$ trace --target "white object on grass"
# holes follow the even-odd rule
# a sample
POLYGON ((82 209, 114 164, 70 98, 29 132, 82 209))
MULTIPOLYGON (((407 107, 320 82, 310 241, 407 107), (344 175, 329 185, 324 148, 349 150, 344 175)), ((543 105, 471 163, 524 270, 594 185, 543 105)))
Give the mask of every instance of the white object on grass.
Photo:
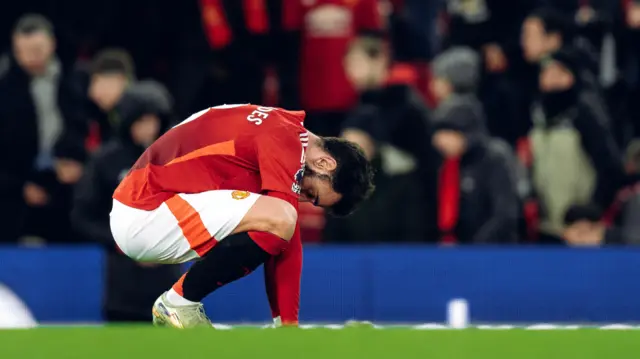
POLYGON ((461 329, 466 328, 469 324, 469 313, 468 302, 463 299, 453 299, 448 303, 447 308, 447 321, 450 328, 457 329, 461 329))
POLYGON ((276 328, 281 327, 282 325, 282 321, 280 316, 273 318, 273 327, 276 328))
POLYGON ((1 284, 0 285, 0 329, 15 329, 32 328, 37 327, 37 322, 24 302, 12 291, 7 287, 1 284))

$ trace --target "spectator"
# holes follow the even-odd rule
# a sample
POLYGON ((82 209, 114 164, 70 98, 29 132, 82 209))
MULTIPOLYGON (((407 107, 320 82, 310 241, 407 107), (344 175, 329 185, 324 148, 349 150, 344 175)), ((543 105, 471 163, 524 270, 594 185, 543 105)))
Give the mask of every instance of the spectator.
POLYGON ((510 62, 519 57, 518 34, 522 22, 537 0, 523 0, 519 1, 501 0, 445 0, 446 6, 446 13, 448 21, 446 28, 446 45, 451 46, 465 46, 470 47, 482 54, 483 63, 487 72, 492 73, 503 73, 509 68, 510 62))
POLYGON ((161 31, 167 31, 166 39, 169 43, 173 83, 172 89, 175 93, 177 114, 182 118, 213 104, 260 103, 267 105, 277 105, 287 108, 299 108, 298 64, 300 55, 299 36, 288 23, 291 14, 298 17, 301 0, 276 0, 236 1, 201 0, 181 2, 160 2, 169 25, 164 20, 159 22, 161 31))
POLYGON ((72 185, 80 178, 85 154, 84 148, 69 140, 65 134, 65 129, 83 121, 81 101, 81 95, 76 85, 72 82, 55 54, 55 39, 52 25, 47 19, 39 15, 26 15, 18 20, 13 32, 13 53, 0 58, 0 151, 3 164, 0 175, 3 209, 2 218, 6 223, 4 239, 13 240, 21 234, 19 228, 26 218, 30 234, 46 238, 53 241, 70 240, 68 217, 72 185), (23 211, 26 202, 28 212, 23 211))
POLYGON ((143 152, 167 127, 170 121, 170 99, 166 90, 162 86, 152 82, 142 82, 129 88, 116 108, 121 119, 118 133, 95 154, 76 190, 74 208, 72 215, 73 223, 79 233, 89 240, 99 243, 107 250, 107 264, 106 295, 104 307, 105 317, 108 321, 150 321, 151 317, 150 309, 158 296, 179 278, 179 268, 175 266, 157 266, 135 262, 119 252, 112 237, 109 222, 109 215, 112 205, 112 195, 119 182, 143 152))
POLYGON ((563 14, 567 22, 572 26, 575 37, 574 44, 589 48, 593 56, 598 56, 599 67, 597 71, 600 85, 604 88, 608 88, 613 85, 616 79, 616 53, 616 46, 612 31, 614 18, 620 7, 620 2, 605 0, 541 0, 540 5, 546 8, 553 8, 559 14, 563 14))
POLYGON ((559 50, 543 61, 539 80, 540 96, 539 102, 533 107, 532 117, 534 122, 534 127, 530 135, 533 154, 533 185, 541 206, 541 233, 548 238, 561 235, 566 209, 575 204, 594 203, 602 208, 608 206, 623 178, 622 160, 610 129, 610 119, 597 92, 585 83, 584 79, 579 75, 585 66, 578 53, 567 50, 559 50))
POLYGON ((405 241, 425 241, 436 233, 435 218, 435 208, 430 208, 435 202, 435 157, 432 149, 425 140, 429 135, 429 112, 420 95, 408 85, 399 83, 393 84, 388 82, 390 56, 388 46, 376 38, 362 37, 351 44, 344 61, 347 75, 353 85, 360 93, 360 102, 347 118, 343 136, 361 145, 368 157, 374 160, 378 167, 376 179, 376 190, 367 205, 349 219, 341 220, 329 219, 326 239, 342 238, 354 241, 387 241, 399 238, 405 241), (412 192, 408 196, 407 188, 412 192))
POLYGON ((598 61, 593 50, 589 45, 584 43, 580 46, 574 46, 576 31, 574 24, 558 11, 552 8, 543 8, 535 11, 527 17, 523 25, 522 34, 522 46, 525 59, 533 66, 530 72, 530 82, 527 82, 530 90, 530 95, 535 93, 538 86, 538 78, 540 62, 561 49, 566 48, 582 57, 583 66, 578 74, 585 86, 591 86, 593 90, 601 91, 595 75, 599 72, 598 61))
POLYGON ((614 8, 619 7, 619 3, 606 1, 565 1, 553 0, 557 8, 542 8, 531 14, 523 26, 523 45, 527 59, 533 64, 535 69, 530 72, 529 81, 523 80, 529 86, 529 106, 532 102, 537 86, 538 62, 542 59, 561 48, 568 48, 579 52, 587 65, 580 75, 586 84, 600 92, 610 115, 612 130, 617 143, 624 147, 633 136, 634 128, 629 115, 636 111, 629 111, 629 99, 634 97, 629 95, 626 82, 631 84, 633 75, 620 77, 617 70, 617 58, 625 58, 624 51, 615 51, 619 48, 609 30, 611 20, 616 12, 614 8))
POLYGON ((433 144, 445 159, 440 174, 438 224, 445 243, 510 243, 516 241, 519 204, 516 179, 516 159, 508 145, 500 140, 490 138, 486 132, 482 106, 474 94, 480 74, 480 62, 475 52, 467 48, 453 48, 435 57, 433 65, 434 79, 432 85, 433 91, 440 101, 435 113, 433 144))
POLYGON ((118 117, 115 108, 126 89, 131 83, 135 81, 135 73, 133 61, 131 57, 126 51, 119 49, 108 49, 100 52, 95 56, 91 64, 90 71, 90 77, 88 85, 87 93, 90 100, 88 113, 90 118, 91 124, 98 127, 99 135, 101 141, 107 142, 114 131, 118 126, 118 117))
POLYGON ((346 115, 357 101, 357 95, 346 76, 343 65, 343 60, 350 42, 359 36, 365 34, 380 33, 382 26, 382 16, 379 11, 378 0, 366 0, 347 2, 337 2, 329 0, 306 1, 300 0, 292 0, 286 9, 285 20, 288 28, 298 31, 301 37, 300 78, 301 105, 308 113, 304 124, 311 132, 324 136, 335 136, 339 134, 346 115))
POLYGON ((618 3, 620 7, 617 18, 615 32, 617 40, 617 57, 621 73, 621 78, 624 85, 624 91, 620 95, 628 98, 627 104, 626 108, 628 112, 629 124, 624 130, 625 134, 634 137, 640 136, 640 103, 634 99, 640 98, 640 0, 625 0, 618 3))
POLYGON ((519 29, 525 16, 532 7, 534 0, 446 0, 448 20, 445 45, 454 46, 464 46, 473 48, 481 54, 483 67, 481 80, 478 89, 478 96, 483 104, 488 128, 492 135, 502 138, 513 145, 524 132, 523 128, 527 118, 522 118, 523 110, 521 89, 513 76, 522 63, 518 40, 519 29))
POLYGON ((407 61, 416 61, 425 62, 433 58, 439 49, 440 41, 437 26, 441 0, 432 1, 412 0, 390 0, 393 9, 390 18, 390 37, 394 46, 393 51, 393 56, 396 61, 406 62, 407 61))
POLYGON ((523 24, 522 31, 522 46, 525 59, 532 64, 537 64, 548 55, 562 48, 565 43, 570 45, 573 35, 572 28, 563 15, 556 10, 551 8, 539 9, 528 15, 523 24))
POLYGON ((598 207, 590 205, 576 206, 571 206, 564 217, 565 227, 563 234, 564 239, 568 245, 575 246, 629 245, 640 245, 640 195, 636 189, 634 194, 628 197, 625 202, 617 224, 609 227, 601 218, 601 213, 598 207))
POLYGON ((640 244, 640 229, 638 225, 640 218, 640 141, 635 140, 628 146, 625 161, 625 167, 627 175, 627 186, 619 191, 611 206, 602 214, 596 206, 591 205, 570 207, 565 216, 564 240, 570 245, 591 246, 606 244, 640 244))

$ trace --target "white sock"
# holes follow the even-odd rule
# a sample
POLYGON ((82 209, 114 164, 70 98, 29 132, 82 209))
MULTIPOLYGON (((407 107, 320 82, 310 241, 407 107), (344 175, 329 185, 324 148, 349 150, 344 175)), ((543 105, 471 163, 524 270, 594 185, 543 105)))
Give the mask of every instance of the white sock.
POLYGON ((186 299, 180 295, 172 288, 172 289, 167 292, 166 298, 168 302, 172 305, 177 306, 188 306, 198 304, 197 302, 194 302, 186 299))

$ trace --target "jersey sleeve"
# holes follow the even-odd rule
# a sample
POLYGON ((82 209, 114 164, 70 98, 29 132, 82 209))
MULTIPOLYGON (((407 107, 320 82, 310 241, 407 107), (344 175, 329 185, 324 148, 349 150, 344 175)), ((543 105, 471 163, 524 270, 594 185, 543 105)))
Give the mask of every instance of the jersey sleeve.
POLYGON ((303 256, 299 225, 298 225, 292 238, 290 244, 280 255, 272 257, 265 263, 264 270, 266 291, 274 321, 287 325, 297 325, 299 318, 300 295, 302 266, 303 256))
POLYGON ((278 192, 290 195, 297 199, 300 193, 299 183, 302 179, 304 163, 304 151, 306 147, 306 133, 302 133, 296 126, 283 125, 265 133, 256 138, 256 148, 259 170, 262 183, 261 188, 261 192, 278 192))

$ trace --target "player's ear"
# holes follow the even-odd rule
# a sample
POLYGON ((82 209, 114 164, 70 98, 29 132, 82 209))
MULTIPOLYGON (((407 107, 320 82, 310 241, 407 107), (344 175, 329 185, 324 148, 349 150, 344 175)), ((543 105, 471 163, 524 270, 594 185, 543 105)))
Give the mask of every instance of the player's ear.
POLYGON ((331 156, 327 154, 320 157, 315 161, 315 165, 320 169, 327 172, 331 172, 335 170, 337 167, 337 163, 335 159, 331 156))

